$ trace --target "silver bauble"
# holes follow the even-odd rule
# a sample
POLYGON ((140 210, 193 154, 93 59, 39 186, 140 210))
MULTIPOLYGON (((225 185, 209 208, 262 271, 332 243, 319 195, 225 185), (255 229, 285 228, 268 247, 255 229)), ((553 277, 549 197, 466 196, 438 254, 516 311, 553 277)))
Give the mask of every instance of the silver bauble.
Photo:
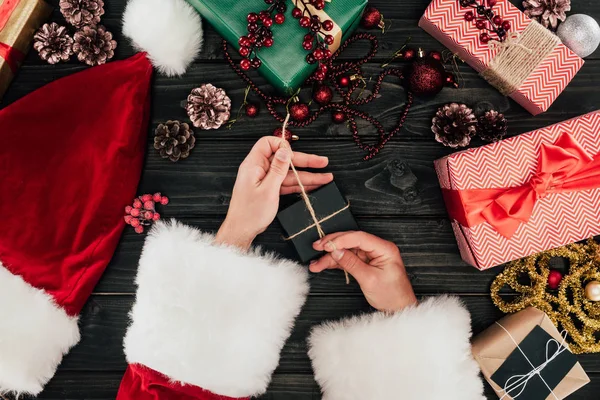
POLYGON ((557 34, 565 45, 582 58, 586 57, 593 53, 598 47, 600 43, 600 27, 593 17, 583 14, 575 14, 567 17, 565 21, 558 26, 557 34))

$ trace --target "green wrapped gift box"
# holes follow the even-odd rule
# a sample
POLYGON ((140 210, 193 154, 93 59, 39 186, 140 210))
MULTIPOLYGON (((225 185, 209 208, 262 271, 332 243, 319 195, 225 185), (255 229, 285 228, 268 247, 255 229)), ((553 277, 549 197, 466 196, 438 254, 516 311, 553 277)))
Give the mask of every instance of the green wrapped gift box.
MULTIPOLYGON (((281 25, 273 25, 272 29, 273 33, 274 45, 269 48, 261 48, 258 55, 262 62, 262 66, 258 70, 275 88, 288 95, 293 94, 316 69, 317 64, 309 64, 304 60, 308 52, 302 48, 303 37, 308 31, 304 28, 300 27, 298 21, 292 17, 291 12, 295 4, 290 0, 285 15, 287 20, 281 25)), ((268 7, 263 0, 186 0, 199 11, 203 18, 211 24, 225 40, 239 50, 238 39, 247 34, 247 15, 251 12, 258 12, 268 7)), ((325 11, 329 16, 342 30, 344 41, 358 25, 367 0, 332 0, 326 3, 325 11)))

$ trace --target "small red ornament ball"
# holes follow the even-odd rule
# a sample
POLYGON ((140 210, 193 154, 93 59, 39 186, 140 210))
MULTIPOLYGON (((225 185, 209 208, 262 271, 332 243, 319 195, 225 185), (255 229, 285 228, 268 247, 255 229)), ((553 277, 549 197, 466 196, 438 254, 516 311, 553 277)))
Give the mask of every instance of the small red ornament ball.
POLYGON ((549 288, 553 290, 557 289, 559 286, 563 278, 563 274, 560 271, 556 270, 550 270, 548 277, 547 283, 549 288))
POLYGON ((431 57, 425 58, 418 58, 411 64, 407 68, 405 72, 405 83, 409 91, 418 96, 432 96, 438 94, 446 84, 446 72, 441 62, 431 57))
POLYGON ((350 83, 350 78, 347 76, 343 75, 338 78, 338 84, 343 87, 348 87, 350 83))
POLYGON ((294 121, 298 121, 300 122, 304 121, 309 117, 309 113, 310 113, 308 105, 303 103, 295 103, 291 105, 289 109, 291 117, 294 121))
POLYGON ((365 10, 362 16, 361 21, 361 26, 367 29, 376 28, 374 27, 379 27, 383 28, 382 23, 382 15, 380 11, 374 7, 370 6, 365 9, 365 10))
POLYGON ((337 124, 340 124, 346 121, 346 117, 345 113, 340 110, 334 110, 332 113, 332 121, 337 124))
POLYGON ((442 61, 442 54, 438 51, 432 51, 429 53, 429 57, 431 57, 439 61, 442 61))
POLYGON ((316 102, 321 105, 325 105, 330 103, 333 97, 333 92, 331 88, 329 86, 325 85, 321 85, 317 87, 313 93, 313 100, 316 102))
POLYGON ((408 61, 412 61, 416 56, 416 50, 412 48, 407 48, 401 52, 403 60, 408 61))
POLYGON ((256 104, 252 103, 248 103, 245 107, 245 113, 248 117, 253 118, 257 116, 259 111, 259 106, 256 104))

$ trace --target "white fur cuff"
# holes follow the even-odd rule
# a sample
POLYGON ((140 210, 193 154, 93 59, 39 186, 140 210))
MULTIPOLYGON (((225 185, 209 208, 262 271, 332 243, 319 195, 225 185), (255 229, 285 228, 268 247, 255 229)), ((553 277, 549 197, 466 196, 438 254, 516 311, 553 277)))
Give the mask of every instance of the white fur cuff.
POLYGON ((138 288, 136 302, 131 313, 132 323, 126 335, 124 345, 128 362, 142 364, 163 374, 175 381, 197 386, 214 393, 231 397, 248 397, 264 393, 279 359, 279 354, 308 293, 307 270, 295 263, 255 251, 244 254, 232 248, 214 245, 214 237, 176 222, 156 224, 147 239, 141 256, 137 280, 138 288))
POLYGON ((42 391, 44 386, 53 376, 64 355, 72 347, 79 342, 80 336, 76 317, 69 317, 64 310, 56 305, 52 297, 45 292, 32 286, 3 267, 0 262, 0 319, 2 326, 0 333, 0 393, 27 394, 36 395, 42 391))
POLYGON ((392 315, 375 313, 324 324, 314 329, 309 339, 309 355, 312 361, 316 379, 324 392, 323 400, 440 400, 483 400, 483 384, 479 376, 479 369, 471 354, 470 340, 471 332, 469 313, 455 297, 442 297, 437 299, 431 298, 418 305, 392 315))

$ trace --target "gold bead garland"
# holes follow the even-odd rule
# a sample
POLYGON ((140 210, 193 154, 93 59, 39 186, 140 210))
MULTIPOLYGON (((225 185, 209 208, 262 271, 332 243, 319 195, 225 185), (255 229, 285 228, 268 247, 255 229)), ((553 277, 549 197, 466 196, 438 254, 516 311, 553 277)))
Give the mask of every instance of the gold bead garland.
POLYGON ((496 277, 491 286, 491 296, 494 303, 503 313, 513 313, 530 306, 537 308, 545 312, 555 325, 567 331, 570 349, 575 354, 600 352, 600 303, 589 300, 585 295, 585 286, 591 281, 600 281, 600 245, 591 238, 584 244, 573 244, 547 251, 509 263, 503 272, 496 277), (547 281, 550 270, 548 266, 551 258, 562 257, 569 261, 569 273, 563 277, 557 291, 548 291, 547 281), (519 295, 507 301, 501 297, 500 292, 506 285, 519 295), (525 276, 529 277, 529 284, 521 284, 518 279, 525 276))

